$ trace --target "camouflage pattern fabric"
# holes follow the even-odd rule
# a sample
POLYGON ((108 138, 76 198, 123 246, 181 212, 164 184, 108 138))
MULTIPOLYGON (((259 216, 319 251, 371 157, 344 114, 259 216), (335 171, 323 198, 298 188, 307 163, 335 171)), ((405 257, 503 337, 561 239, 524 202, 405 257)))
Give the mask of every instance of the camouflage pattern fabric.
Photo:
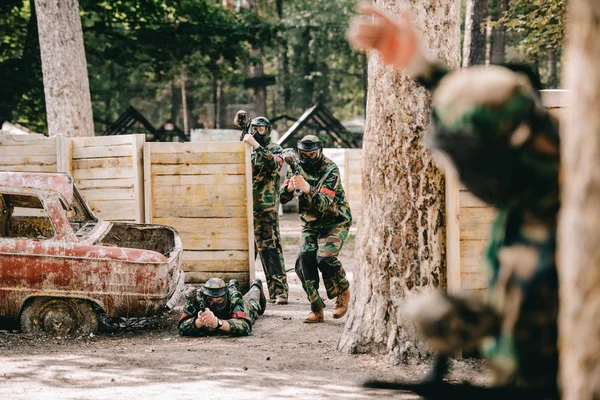
MULTIPOLYGON (((339 169, 335 163, 325 157, 322 165, 315 175, 309 174, 301 168, 301 174, 311 187, 310 195, 302 194, 299 198, 299 209, 303 227, 301 243, 295 269, 310 302, 312 311, 318 311, 326 306, 318 294, 319 282, 318 272, 320 269, 328 298, 334 298, 349 288, 349 283, 341 263, 337 257, 348 234, 352 221, 351 211, 345 199, 345 193, 340 178, 339 169)), ((291 171, 279 192, 282 203, 288 203, 293 197, 293 193, 287 191, 287 185, 291 176, 291 171)))
POLYGON ((274 299, 280 295, 288 298, 288 287, 282 248, 280 243, 279 222, 279 200, 278 191, 280 180, 280 171, 283 163, 282 150, 279 145, 271 143, 270 136, 266 140, 266 146, 253 149, 252 154, 253 176, 253 198, 255 245, 257 255, 260 256, 266 278, 270 298, 274 299))
MULTIPOLYGON (((557 125, 541 104, 540 98, 523 75, 514 73, 504 67, 473 67, 450 73, 440 68, 435 72, 429 71, 420 79, 429 87, 435 87, 432 108, 432 131, 428 138, 429 147, 435 152, 442 152, 451 163, 464 185, 477 196, 498 209, 487 253, 490 280, 487 306, 473 307, 472 300, 462 300, 455 296, 448 296, 452 311, 444 315, 459 320, 454 326, 466 326, 480 320, 488 327, 469 339, 482 345, 483 354, 493 362, 496 383, 543 388, 556 387, 558 366, 557 336, 558 282, 555 262, 557 217, 559 206, 559 139, 557 125), (438 85, 430 79, 441 79, 438 85)), ((458 349, 448 343, 469 344, 451 336, 461 329, 425 329, 425 334, 434 349, 449 354, 458 349)), ((440 321, 424 323, 419 325, 440 326, 440 321)))
POLYGON ((238 336, 248 336, 252 331, 252 326, 257 318, 261 310, 260 305, 260 291, 258 287, 252 286, 248 292, 243 296, 235 287, 228 286, 229 308, 224 316, 215 314, 218 318, 225 320, 229 323, 231 331, 226 332, 204 326, 198 329, 194 323, 199 311, 197 301, 193 300, 188 300, 184 306, 182 315, 179 322, 179 334, 182 336, 213 336, 217 335, 238 336))

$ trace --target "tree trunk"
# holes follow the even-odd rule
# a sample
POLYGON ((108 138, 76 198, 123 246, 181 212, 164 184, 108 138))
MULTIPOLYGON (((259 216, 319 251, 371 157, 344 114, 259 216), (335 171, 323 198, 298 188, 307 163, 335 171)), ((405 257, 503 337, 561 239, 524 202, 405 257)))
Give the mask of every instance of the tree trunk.
POLYGON ((564 400, 583 400, 600 398, 600 295, 600 115, 598 111, 600 105, 600 1, 582 0, 572 0, 568 22, 567 45, 565 83, 571 94, 570 109, 562 126, 562 156, 563 188, 559 230, 559 246, 560 318, 561 380, 564 400))
POLYGON ((35 0, 40 46, 49 135, 53 136, 60 133, 68 137, 85 136, 94 136, 94 128, 87 70, 78 0, 35 0))
MULTIPOLYGON (((250 52, 253 60, 249 69, 249 78, 258 78, 264 76, 263 61, 263 48, 253 47, 250 52)), ((266 116, 266 95, 267 93, 265 84, 253 87, 254 97, 254 111, 256 116, 266 116)), ((259 4, 258 0, 242 0, 241 7, 249 10, 254 13, 259 13, 259 4)))
MULTIPOLYGON (((444 176, 433 164, 421 141, 429 125, 430 96, 412 79, 383 65, 376 56, 369 59, 368 103, 363 148, 362 178, 363 190, 363 212, 358 237, 358 251, 352 290, 353 296, 348 319, 338 345, 339 349, 353 353, 374 352, 390 355, 394 362, 401 362, 409 357, 426 353, 424 346, 417 338, 412 323, 408 322, 402 307, 408 299, 419 293, 446 288, 444 176)), ((422 42, 430 46, 429 50, 452 68, 459 67, 460 41, 460 4, 458 0, 420 0, 411 3, 415 24, 422 33, 422 42)), ((382 2, 390 8, 400 7, 400 2, 382 2)))
POLYGON ((185 72, 185 66, 182 68, 180 77, 181 81, 181 89, 182 107, 182 111, 183 129, 184 135, 188 135, 189 133, 188 111, 187 96, 186 89, 187 81, 186 70, 185 72))
MULTIPOLYGON (((505 51, 506 43, 505 39, 506 35, 506 29, 505 25, 502 21, 499 27, 492 29, 491 40, 491 47, 490 64, 500 64, 505 62, 505 51)), ((497 0, 494 20, 498 20, 503 17, 508 8, 508 0, 497 0)))
POLYGON ((463 67, 485 63, 486 49, 486 35, 484 30, 482 30, 482 24, 485 23, 488 13, 488 0, 467 0, 463 50, 463 67))

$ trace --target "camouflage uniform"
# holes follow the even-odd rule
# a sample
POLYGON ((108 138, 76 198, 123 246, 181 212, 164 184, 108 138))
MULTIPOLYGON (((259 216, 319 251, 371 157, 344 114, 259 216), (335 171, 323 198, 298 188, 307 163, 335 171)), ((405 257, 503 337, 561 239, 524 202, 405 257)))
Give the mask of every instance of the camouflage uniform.
POLYGON ((269 297, 273 300, 278 296, 288 297, 288 287, 282 248, 280 243, 279 220, 278 210, 279 206, 279 199, 277 193, 280 181, 280 171, 283 163, 281 146, 271 143, 270 138, 266 138, 266 146, 253 149, 252 153, 253 177, 253 199, 255 247, 263 265, 269 293, 269 297))
MULTIPOLYGON (((344 189, 341 183, 338 166, 328 158, 323 157, 324 161, 315 175, 311 175, 301 168, 301 174, 311 187, 310 195, 302 194, 299 198, 299 210, 302 222, 302 237, 295 269, 310 302, 312 311, 319 311, 326 306, 318 293, 319 283, 318 269, 321 271, 328 298, 333 299, 349 288, 349 283, 341 263, 337 257, 348 234, 352 219, 350 208, 346 202, 344 189)), ((283 205, 293 199, 293 192, 287 192, 287 186, 292 173, 289 172, 286 180, 280 190, 280 198, 283 205)))
POLYGON ((262 310, 260 303, 260 289, 253 285, 248 292, 243 296, 235 287, 229 286, 228 290, 229 306, 225 313, 221 314, 214 313, 217 318, 225 320, 229 323, 230 331, 228 332, 203 326, 202 328, 196 328, 195 321, 199 311, 197 300, 188 300, 185 305, 179 323, 179 334, 182 336, 213 336, 217 335, 240 336, 248 336, 252 331, 252 326, 262 310))
POLYGON ((462 183, 478 197, 498 209, 487 253, 490 280, 488 301, 484 303, 454 295, 446 297, 447 313, 437 321, 421 321, 421 326, 433 347, 439 352, 450 354, 462 347, 469 347, 475 341, 482 344, 483 355, 491 359, 497 383, 532 388, 552 388, 556 386, 558 365, 557 334, 558 284, 555 260, 557 217, 559 206, 559 138, 557 125, 542 105, 539 96, 523 74, 517 74, 504 67, 474 67, 450 73, 440 65, 431 64, 418 78, 427 88, 435 88, 432 106, 432 131, 427 139, 429 147, 450 159, 462 183), (477 334, 470 328, 479 323, 477 334))

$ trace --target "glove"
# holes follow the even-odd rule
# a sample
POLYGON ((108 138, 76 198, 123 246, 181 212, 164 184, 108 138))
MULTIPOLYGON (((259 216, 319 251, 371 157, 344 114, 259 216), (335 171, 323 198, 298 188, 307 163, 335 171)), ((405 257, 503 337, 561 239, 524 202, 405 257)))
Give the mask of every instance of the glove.
POLYGON ((217 326, 217 318, 214 314, 210 309, 206 309, 206 310, 198 315, 198 318, 200 322, 203 326, 207 326, 210 328, 215 329, 217 326))
POLYGON ((300 175, 295 175, 290 179, 290 183, 289 184, 295 189, 296 189, 300 190, 306 194, 310 193, 310 186, 308 182, 300 175))
POLYGON ((244 134, 243 142, 247 143, 251 146, 256 149, 261 147, 261 146, 251 134, 246 134, 245 136, 244 134))

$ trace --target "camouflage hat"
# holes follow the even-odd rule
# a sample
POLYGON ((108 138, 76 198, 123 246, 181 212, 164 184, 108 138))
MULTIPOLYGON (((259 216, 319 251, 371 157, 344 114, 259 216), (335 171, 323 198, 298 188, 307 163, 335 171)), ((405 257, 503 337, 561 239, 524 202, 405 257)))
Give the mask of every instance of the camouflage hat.
POLYGON ((300 150, 306 151, 310 151, 323 148, 323 145, 321 141, 317 136, 313 135, 306 135, 298 142, 297 147, 300 150))
POLYGON ((205 296, 210 297, 222 297, 228 293, 228 288, 226 283, 222 279, 218 278, 211 278, 205 283, 201 289, 201 291, 205 296))

